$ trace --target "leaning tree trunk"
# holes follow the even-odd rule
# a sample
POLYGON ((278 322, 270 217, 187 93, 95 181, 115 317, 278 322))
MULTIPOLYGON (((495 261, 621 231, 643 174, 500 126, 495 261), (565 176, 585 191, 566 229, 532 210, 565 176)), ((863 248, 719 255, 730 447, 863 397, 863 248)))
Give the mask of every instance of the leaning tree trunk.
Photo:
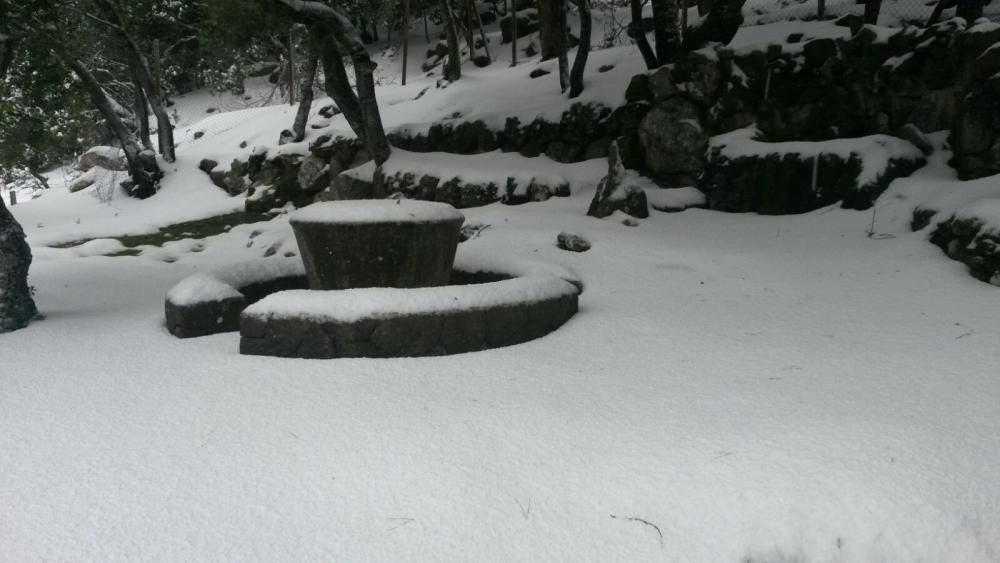
POLYGON ((174 162, 176 158, 172 123, 162 98, 156 88, 154 79, 147 61, 137 43, 127 29, 125 19, 115 6, 108 0, 94 0, 98 7, 113 18, 114 22, 104 22, 120 36, 125 44, 127 57, 136 72, 136 76, 146 94, 147 99, 157 122, 157 133, 160 152, 166 161, 174 162))
POLYGON ((56 51, 56 55, 69 67, 74 71, 90 94, 92 101, 105 119, 109 128, 119 141, 127 159, 132 185, 127 191, 131 196, 143 199, 155 194, 163 174, 158 165, 154 151, 142 148, 115 111, 104 89, 87 67, 78 60, 61 51, 56 51))
POLYGON ((652 0, 654 34, 656 45, 656 55, 658 62, 661 66, 674 61, 680 53, 680 42, 678 20, 679 12, 677 0, 652 0))
POLYGON ((22 228, 10 212, 2 198, 0 198, 0 333, 24 328, 37 314, 37 310, 28 281, 28 273, 32 258, 30 248, 26 241, 22 228))
POLYGON ((313 87, 318 65, 318 56, 314 55, 310 55, 306 61, 303 71, 303 77, 299 87, 300 89, 300 98, 295 119, 293 125, 293 138, 294 142, 300 142, 305 138, 306 128, 309 114, 314 97, 313 87))
POLYGON ((358 31, 340 12, 320 2, 299 0, 273 0, 292 10, 298 17, 316 26, 320 33, 329 33, 334 40, 346 48, 352 60, 355 71, 355 81, 363 125, 363 136, 370 156, 380 165, 390 158, 391 150, 383 126, 375 92, 374 73, 376 65, 369 56, 358 31))
POLYGON ((361 141, 365 142, 365 135, 364 122, 360 104, 350 82, 343 64, 343 57, 335 40, 316 26, 310 26, 310 37, 321 60, 324 73, 324 87, 327 94, 336 104, 343 114, 349 125, 361 141))
POLYGON ((564 17, 562 13, 564 0, 539 0, 539 38, 541 45, 541 60, 547 60, 559 57, 565 50, 565 38, 564 17))
POLYGON ((139 128, 139 139, 144 149, 152 150, 153 146, 150 139, 149 116, 148 101, 140 83, 135 76, 135 72, 133 70, 133 86, 135 93, 135 107, 136 117, 139 128))
POLYGON ((591 38, 592 24, 590 0, 578 0, 578 6, 580 22, 580 34, 578 47, 569 79, 570 85, 569 97, 574 98, 580 95, 583 90, 583 81, 584 73, 591 46, 591 38))
POLYGON ((451 0, 441 0, 441 8, 444 13, 447 39, 448 53, 448 58, 444 70, 444 79, 451 81, 458 81, 461 77, 461 60, 457 24, 451 4, 451 0))
POLYGON ((630 0, 631 16, 631 21, 628 28, 628 33, 639 49, 648 70, 659 67, 656 56, 649 44, 643 29, 642 16, 642 0, 630 0))

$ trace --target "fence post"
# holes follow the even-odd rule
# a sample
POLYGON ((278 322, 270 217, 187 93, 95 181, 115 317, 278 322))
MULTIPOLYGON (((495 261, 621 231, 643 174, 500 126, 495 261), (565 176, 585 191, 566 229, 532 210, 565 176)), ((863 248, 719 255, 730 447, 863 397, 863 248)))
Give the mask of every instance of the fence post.
POLYGON ((12 189, 9 193, 9 197, 10 203, 11 206, 15 206, 17 203, 17 193, 16 191, 12 189))

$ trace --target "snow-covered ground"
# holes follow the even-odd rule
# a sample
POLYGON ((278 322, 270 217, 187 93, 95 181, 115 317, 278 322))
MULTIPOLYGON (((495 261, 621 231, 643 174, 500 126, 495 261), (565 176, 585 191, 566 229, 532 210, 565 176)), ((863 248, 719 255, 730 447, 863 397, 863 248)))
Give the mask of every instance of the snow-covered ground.
MULTIPOLYGON (((579 314, 549 337, 512 347, 440 358, 312 361, 239 356, 234 333, 178 341, 163 328, 163 298, 176 281, 202 269, 297 250, 286 218, 238 227, 207 240, 178 240, 131 257, 93 256, 120 248, 112 241, 93 241, 83 249, 46 248, 44 244, 152 230, 157 226, 238 209, 242 202, 215 189, 195 166, 203 156, 230 157, 273 143, 292 115, 287 105, 211 115, 189 129, 207 131, 199 141, 186 137, 161 193, 143 203, 118 196, 109 203, 57 189, 13 209, 36 252, 31 278, 44 319, 0 338, 0 561, 580 561, 1000 561, 1000 382, 1000 335, 996 287, 977 281, 908 226, 912 208, 957 183, 940 152, 912 178, 896 182, 872 213, 830 208, 799 216, 767 217, 691 209, 678 214, 654 213, 637 227, 584 216, 599 177, 577 182, 571 197, 513 207, 498 204, 463 211, 469 223, 488 225, 458 253, 549 262, 577 270, 586 285, 579 314), (554 247, 559 231, 581 233, 594 246, 577 255, 554 247)), ((381 90, 389 126, 428 122, 461 110, 461 101, 527 112, 545 112, 564 104, 552 75, 530 82, 525 68, 475 70, 449 89, 433 89, 433 78, 381 90)), ((637 55, 628 47, 595 53, 593 65, 616 64, 590 95, 621 95, 637 55)))

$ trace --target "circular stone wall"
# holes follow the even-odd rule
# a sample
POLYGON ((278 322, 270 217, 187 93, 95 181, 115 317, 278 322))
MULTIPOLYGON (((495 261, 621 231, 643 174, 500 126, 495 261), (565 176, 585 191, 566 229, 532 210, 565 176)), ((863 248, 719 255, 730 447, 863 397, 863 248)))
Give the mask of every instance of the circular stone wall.
POLYGON ((370 287, 416 288, 446 285, 449 280, 464 216, 448 204, 407 200, 355 200, 317 203, 296 212, 290 216, 311 288, 317 290, 331 290, 370 287))

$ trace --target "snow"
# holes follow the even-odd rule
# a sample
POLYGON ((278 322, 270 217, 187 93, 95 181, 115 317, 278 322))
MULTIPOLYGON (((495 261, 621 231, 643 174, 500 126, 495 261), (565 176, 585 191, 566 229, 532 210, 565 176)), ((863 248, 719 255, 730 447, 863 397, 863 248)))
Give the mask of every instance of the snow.
POLYGON ((858 177, 858 185, 863 186, 875 181, 879 175, 885 171, 891 159, 901 159, 918 160, 923 158, 921 151, 907 141, 894 137, 883 135, 874 135, 860 138, 819 141, 763 142, 754 139, 760 133, 752 127, 713 137, 710 142, 712 147, 721 149, 720 154, 732 159, 741 157, 790 154, 797 154, 804 158, 814 158, 825 154, 838 156, 846 160, 853 156, 862 160, 862 169, 858 177))
MULTIPOLYGON (((571 164, 559 163, 546 156, 524 157, 517 153, 495 151, 471 155, 461 155, 439 152, 417 153, 395 148, 388 161, 383 164, 383 171, 386 176, 393 176, 400 173, 412 173, 418 178, 424 176, 437 177, 442 183, 456 178, 466 184, 483 185, 491 183, 505 187, 509 181, 522 190, 535 182, 550 186, 568 184, 571 189, 583 189, 596 186, 597 181, 607 172, 607 160, 602 158, 571 164)), ((347 171, 342 174, 371 181, 375 170, 374 163, 370 163, 347 171)))
POLYGON ((694 187, 689 186, 678 188, 645 188, 648 204, 655 209, 662 210, 681 210, 690 207, 702 206, 706 204, 706 198, 703 192, 694 187))
POLYGON ((211 269, 205 272, 199 272, 187 277, 168 291, 166 299, 176 305, 188 306, 242 296, 240 289, 255 284, 282 278, 306 275, 301 257, 275 257, 270 258, 250 260, 211 269))
POLYGON ((454 222, 461 223, 464 219, 463 214, 450 205, 442 203, 401 199, 393 200, 370 200, 336 201, 314 203, 291 214, 289 218, 292 223, 325 223, 348 224, 390 223, 433 223, 454 222))
POLYGON ((294 290, 275 293, 248 307, 243 314, 256 318, 307 319, 331 322, 351 322, 363 319, 374 319, 421 314, 460 312, 535 303, 577 293, 576 287, 562 279, 554 276, 530 275, 511 279, 479 284, 406 289, 390 288, 370 288, 326 291, 294 290))
MULTIPOLYGON (((8 561, 502 561, 865 561, 988 562, 1000 554, 1000 467, 997 288, 980 282, 908 226, 913 208, 935 200, 963 207, 996 195, 997 178, 958 182, 940 150, 911 178, 897 180, 868 213, 831 208, 796 216, 728 215, 701 209, 653 215, 634 228, 585 216, 600 169, 568 197, 514 207, 497 204, 463 211, 469 222, 491 227, 461 246, 461 255, 483 260, 524 260, 573 268, 587 284, 578 315, 547 337, 512 347, 442 358, 313 361, 241 356, 233 333, 177 340, 163 326, 163 297, 172 286, 195 273, 295 250, 288 218, 239 227, 202 241, 180 240, 125 257, 85 256, 44 244, 140 232, 241 208, 196 169, 201 157, 222 161, 273 143, 292 115, 287 105, 210 115, 213 126, 198 142, 186 136, 159 194, 144 202, 117 196, 109 203, 54 187, 43 197, 11 208, 29 235, 35 257, 30 280, 45 318, 0 338, 0 560, 8 561), (579 233, 594 244, 587 253, 566 253, 553 244, 560 231, 579 233)), ((530 81, 536 58, 509 70, 504 64, 473 71, 448 88, 433 88, 433 77, 379 87, 390 125, 432 121, 459 111, 558 113, 565 105, 554 75, 530 81)), ((596 52, 588 67, 616 63, 608 74, 587 73, 594 97, 614 101, 642 65, 632 46, 596 52)))

